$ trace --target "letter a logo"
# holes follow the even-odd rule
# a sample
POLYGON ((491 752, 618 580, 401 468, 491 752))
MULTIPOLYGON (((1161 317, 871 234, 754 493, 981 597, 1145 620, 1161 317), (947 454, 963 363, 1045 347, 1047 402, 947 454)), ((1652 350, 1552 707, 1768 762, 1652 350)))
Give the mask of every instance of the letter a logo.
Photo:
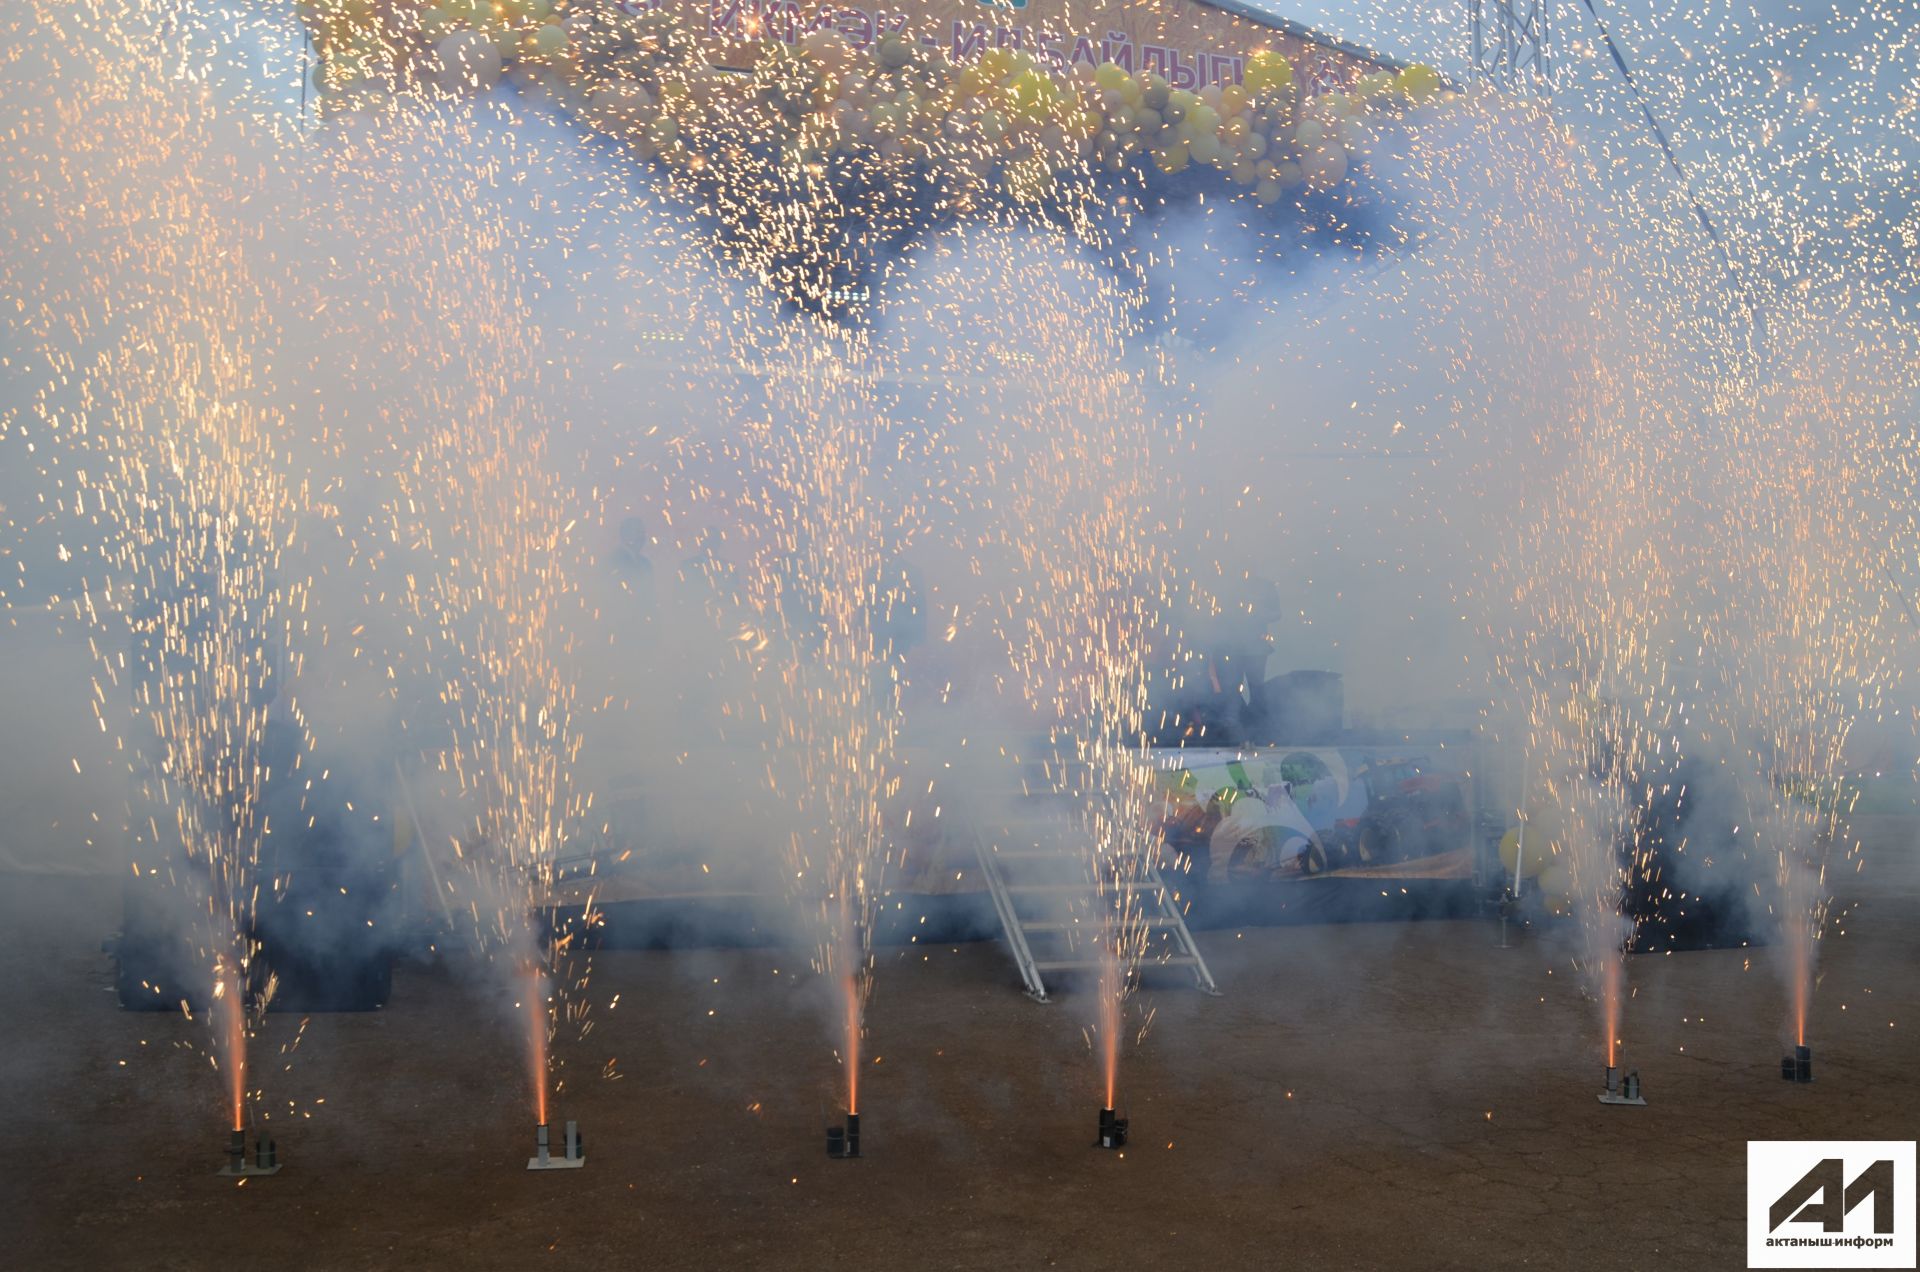
POLYGON ((1910 1140, 1847 1141, 1812 1140, 1804 1141, 1747 1141, 1746 1251, 1748 1268, 1915 1268, 1916 1259, 1916 1155, 1920 1146, 1910 1140))
POLYGON ((1769 1214, 1770 1228, 1776 1229, 1786 1222, 1818 1222, 1827 1233, 1843 1232, 1847 1214, 1869 1196, 1874 1199, 1873 1232, 1890 1234, 1893 1229, 1893 1162, 1889 1159, 1877 1160, 1863 1170, 1850 1185, 1843 1186, 1843 1162, 1836 1157, 1821 1160, 1772 1204, 1769 1214), (1817 1194, 1820 1200, 1808 1201, 1817 1194))

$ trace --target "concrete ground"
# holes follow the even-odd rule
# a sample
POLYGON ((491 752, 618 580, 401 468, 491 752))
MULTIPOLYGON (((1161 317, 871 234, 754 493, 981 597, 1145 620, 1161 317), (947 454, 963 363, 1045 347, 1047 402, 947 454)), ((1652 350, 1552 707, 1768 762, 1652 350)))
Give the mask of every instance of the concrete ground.
POLYGON ((784 950, 606 952, 596 962, 592 1033, 560 1047, 568 1078, 554 1116, 582 1122, 590 1161, 581 1172, 526 1173, 532 1132, 520 1042, 490 998, 447 968, 403 967, 388 1009, 365 1015, 272 1016, 254 1055, 286 1170, 241 1186, 215 1177, 223 1142, 219 1089, 197 1023, 117 1010, 98 940, 113 925, 113 882, 0 876, 0 1090, 0 1262, 15 1268, 994 1268, 1743 1268, 1744 1140, 1913 1136, 1920 1127, 1920 1069, 1909 1033, 1920 1028, 1920 858, 1912 821, 1878 824, 1860 906, 1825 948, 1811 1031, 1818 1081, 1801 1088, 1778 1079, 1783 996, 1765 950, 1633 958, 1623 1061, 1644 1075, 1647 1109, 1601 1107, 1598 1024, 1567 963, 1564 931, 1535 931, 1518 949, 1495 949, 1493 925, 1471 921, 1203 932, 1226 996, 1209 1000, 1174 979, 1152 979, 1134 1003, 1155 1013, 1149 1033, 1126 1053, 1120 1082, 1135 1141, 1122 1156, 1091 1148, 1099 1085, 1083 1034, 1085 994, 1042 1007, 1024 1000, 998 944, 883 950, 862 1094, 867 1156, 829 1162, 821 1146, 837 1080, 822 1013, 784 950))

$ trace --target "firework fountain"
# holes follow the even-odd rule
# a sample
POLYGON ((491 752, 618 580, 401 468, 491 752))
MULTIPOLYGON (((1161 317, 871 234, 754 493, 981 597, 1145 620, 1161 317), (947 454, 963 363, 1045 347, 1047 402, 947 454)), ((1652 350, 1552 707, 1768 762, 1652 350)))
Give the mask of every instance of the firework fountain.
POLYGON ((1579 965, 1600 1008, 1605 1060, 1603 1089, 1598 1098, 1605 1104, 1641 1104, 1638 1071, 1628 1072, 1623 1083, 1619 1067, 1626 974, 1623 955, 1632 935, 1632 922, 1619 912, 1626 868, 1620 860, 1621 844, 1631 842, 1628 813, 1619 806, 1617 789, 1576 780, 1569 791, 1566 854, 1574 889, 1574 902, 1581 931, 1582 953, 1579 965))
POLYGON ((263 160, 279 139, 272 131, 250 139, 214 94, 181 88, 152 14, 136 7, 80 5, 46 20, 35 33, 74 73, 29 113, 77 149, 105 157, 101 185, 50 179, 43 187, 61 231, 48 257, 22 256, 15 267, 40 271, 30 284, 8 269, 9 292, 44 297, 49 365, 71 368, 32 407, 37 423, 75 463, 74 480, 56 483, 81 535, 76 595, 58 602, 91 626, 100 666, 91 709, 133 758, 144 804, 134 818, 142 851, 187 891, 198 975, 164 989, 210 1025, 210 1059, 222 1075, 224 1120, 233 1138, 224 1174, 265 1174, 277 1169, 277 1152, 263 1133, 256 1161, 245 1161, 244 1136, 254 1109, 246 1049, 275 984, 260 960, 255 926, 263 891, 271 888, 262 851, 275 828, 261 806, 271 767, 269 730, 299 719, 297 687, 306 589, 283 565, 297 538, 303 483, 292 454, 292 430, 273 383, 287 279, 256 221, 235 211, 253 194, 267 195, 263 160), (116 248, 59 258, 58 247, 111 240, 116 248), (126 692, 129 716, 114 720, 106 686, 126 692))
POLYGON ((886 566, 898 541, 899 509, 880 500, 870 488, 872 451, 884 427, 872 394, 872 374, 863 334, 804 319, 770 333, 770 346, 757 351, 768 372, 765 389, 770 421, 752 430, 750 522, 760 528, 755 566, 744 588, 748 625, 739 644, 743 656, 755 661, 757 685, 779 707, 768 749, 766 798, 778 802, 777 817, 789 827, 785 840, 789 888, 812 933, 812 967, 833 998, 829 1016, 842 1073, 846 1126, 829 1133, 830 1154, 859 1157, 861 1046, 873 983, 872 930, 891 857, 882 814, 899 787, 894 745, 898 724, 899 667, 877 620, 888 605, 886 566))
POLYGON ((1445 313, 1422 339, 1477 348, 1492 330, 1494 355, 1475 358, 1454 389, 1494 467, 1478 475, 1493 491, 1496 518, 1480 532, 1495 544, 1489 606, 1493 701, 1514 704, 1499 729, 1525 758, 1523 831, 1514 870, 1543 860, 1580 929, 1575 966, 1598 1010, 1607 1103, 1637 1102, 1638 1075, 1619 1076, 1626 975, 1623 957, 1634 927, 1622 914, 1623 892, 1646 872, 1644 774, 1682 724, 1678 652, 1695 622, 1682 580, 1694 566, 1686 537, 1701 500, 1666 460, 1689 431, 1707 426, 1694 363, 1647 347, 1644 332, 1663 328, 1659 321, 1624 317, 1673 302, 1641 285, 1656 262, 1687 258, 1686 245, 1644 235, 1612 241, 1594 231, 1592 209, 1568 202, 1590 158, 1562 141, 1540 143, 1532 104, 1501 103, 1457 127, 1414 137, 1409 164, 1440 192, 1447 219, 1470 225, 1499 217, 1509 190, 1460 183, 1448 174, 1466 147, 1501 156, 1497 167, 1556 202, 1555 212, 1520 237, 1451 242, 1442 255, 1467 297, 1445 313))
POLYGON ((1899 675, 1909 613, 1897 586, 1885 516, 1864 479, 1887 467, 1888 420, 1896 410, 1882 386, 1898 379, 1882 362, 1891 351, 1871 347, 1836 351, 1836 340, 1802 304, 1778 304, 1769 311, 1765 335, 1772 364, 1753 389, 1752 425, 1734 429, 1727 443, 1743 455, 1752 490, 1726 528, 1727 600, 1739 613, 1718 635, 1734 689, 1725 708, 1727 730, 1739 740, 1745 811, 1760 860, 1770 866, 1776 959, 1787 1005, 1785 1077, 1804 1083, 1812 1077, 1808 1025, 1820 941, 1829 923, 1834 870, 1861 868, 1860 845, 1848 823, 1858 792, 1847 775, 1847 744, 1856 722, 1879 715, 1899 675), (1768 428, 1772 444, 1762 448, 1752 430, 1768 428))
MULTIPOLYGON (((560 858, 589 801, 571 781, 579 750, 568 604, 574 595, 566 564, 567 509, 575 503, 546 457, 545 423, 507 380, 479 377, 472 396, 445 413, 402 482, 396 509, 435 508, 452 515, 438 549, 446 554, 432 573, 409 576, 409 604, 447 638, 440 649, 458 660, 439 670, 442 704, 456 739, 437 758, 468 818, 457 854, 471 881, 476 948, 523 994, 518 1021, 527 1032, 530 1089, 539 1137, 545 1138, 553 1083, 551 1042, 563 1018, 579 1027, 590 964, 568 931, 543 932, 536 917, 550 904, 560 858)), ((510 289, 475 291, 509 297, 497 310, 482 304, 470 332, 474 344, 498 348, 498 367, 529 365, 528 332, 513 311, 510 289)), ((461 233, 454 256, 484 271, 488 239, 461 233)), ((565 1162, 580 1164, 571 1130, 565 1162)))
MULTIPOLYGON (((351 242, 367 293, 410 298, 370 329, 364 312, 349 304, 312 317, 323 347, 364 351, 360 381, 335 390, 380 404, 366 435, 354 438, 363 469, 352 480, 383 497, 361 566, 367 592, 396 598, 402 621, 386 653, 385 679, 405 687, 399 730, 417 749, 401 764, 418 775, 401 783, 447 837, 423 836, 441 912, 453 921, 442 937, 481 967, 524 1054, 528 1102, 539 1141, 548 1138, 550 1106, 565 1087, 557 1041, 589 1030, 590 955, 577 937, 594 920, 591 889, 577 914, 551 922, 556 884, 592 803, 574 779, 580 758, 578 629, 590 619, 580 601, 573 530, 583 501, 553 440, 564 432, 550 414, 536 371, 549 361, 528 304, 530 285, 513 245, 529 232, 486 193, 491 174, 471 160, 499 122, 428 84, 395 88, 398 109, 342 127, 325 126, 306 139, 316 162, 309 215, 317 239, 351 242), (453 284, 423 293, 415 284, 422 258, 440 261, 453 284), (421 208, 460 209, 446 215, 421 215, 421 208)), ((570 1131, 565 1155, 535 1157, 578 1167, 578 1135, 570 1131)))
POLYGON ((1101 1141, 1113 1148, 1124 1140, 1119 1071, 1136 971, 1149 952, 1148 906, 1160 840, 1154 824, 1160 795, 1146 757, 1148 686, 1166 647, 1153 644, 1174 570, 1156 543, 1155 419, 1145 379, 1123 352, 1135 315, 1119 284, 1092 266, 1071 239, 1035 230, 943 242, 904 292, 919 302, 928 356, 915 369, 944 388, 938 406, 971 428, 949 442, 974 496, 995 511, 988 527, 967 527, 969 557, 997 589, 978 600, 1004 643, 1025 723, 1042 735, 1043 794, 1064 816, 1045 830, 1084 865, 1087 892, 1069 923, 1097 967, 1087 1038, 1097 1066, 1101 1141), (962 334, 978 309, 994 313, 1000 338, 975 349, 962 334), (1023 283, 1048 270, 1054 285, 1040 290, 1023 283))
MULTIPOLYGON (((1621 786, 1634 738, 1617 703, 1639 683, 1637 662, 1648 653, 1622 626, 1621 601, 1654 607, 1644 594, 1653 553, 1635 551, 1632 515, 1610 487, 1622 461, 1597 370, 1582 353, 1598 281, 1585 247, 1569 236, 1518 255, 1496 240, 1465 264, 1492 273, 1510 271, 1518 283, 1491 316, 1504 325, 1502 337, 1551 359, 1555 375, 1510 386, 1520 399, 1512 413, 1524 426, 1544 430, 1549 419, 1563 433, 1550 443, 1574 456, 1553 474, 1538 507, 1529 500, 1515 503, 1512 554, 1500 563, 1513 591, 1506 601, 1518 616, 1507 633, 1496 632, 1496 665, 1526 704, 1515 731, 1526 759, 1527 806, 1564 809, 1542 854, 1565 862, 1583 937, 1577 964, 1601 1008, 1607 1091, 1615 1095, 1624 935, 1619 914, 1620 842, 1629 820, 1621 786), (1546 526, 1526 524, 1544 513, 1546 526)), ((1570 157, 1547 153, 1528 163, 1535 176, 1570 157)), ((1532 852, 1542 853, 1542 827, 1526 825, 1532 852)))

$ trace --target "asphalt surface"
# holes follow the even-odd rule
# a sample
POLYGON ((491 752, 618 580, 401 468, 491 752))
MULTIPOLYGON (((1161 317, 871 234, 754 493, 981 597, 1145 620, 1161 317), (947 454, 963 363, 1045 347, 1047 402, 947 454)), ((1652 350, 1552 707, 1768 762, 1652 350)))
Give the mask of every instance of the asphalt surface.
POLYGON ((1746 1139, 1912 1137, 1919 1129, 1920 869, 1913 821, 1878 823, 1856 911, 1824 947, 1811 1031, 1817 1079, 1810 1087, 1782 1083, 1783 993, 1766 950, 1632 957, 1622 1063, 1642 1073, 1648 1108, 1601 1107, 1600 1026, 1569 965, 1568 931, 1548 926, 1501 950, 1492 923, 1459 921, 1214 931, 1199 936, 1226 994, 1206 999, 1173 975, 1152 978, 1133 1002, 1154 1020, 1123 1060, 1120 1101, 1134 1128, 1124 1155, 1092 1148, 1100 1084, 1085 1040, 1086 994, 1031 1004, 997 943, 882 951, 862 1088, 865 1157, 829 1162, 822 1145, 839 1082, 821 1004, 789 950, 605 951, 595 963, 590 1034, 559 1044, 565 1083, 552 1116, 582 1123, 589 1162, 580 1172, 527 1173, 533 1135, 522 1044, 496 994, 461 966, 403 966, 386 1010, 356 1015, 273 1016, 254 1048, 255 1072, 286 1169, 242 1186, 216 1177, 224 1142, 219 1083, 203 1055, 204 1028, 177 1015, 119 1011, 98 940, 114 926, 115 881, 0 875, 0 1079, 7 1094, 0 1124, 0 1264, 18 1268, 1044 1268, 1742 1268, 1746 1139))

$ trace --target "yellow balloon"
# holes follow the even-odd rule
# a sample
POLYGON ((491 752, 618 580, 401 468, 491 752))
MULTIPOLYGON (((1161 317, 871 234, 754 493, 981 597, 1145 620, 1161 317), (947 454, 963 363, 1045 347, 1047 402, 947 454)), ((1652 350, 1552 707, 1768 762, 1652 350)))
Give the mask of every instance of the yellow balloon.
POLYGON ((1573 883, 1571 875, 1564 861, 1556 860, 1540 874, 1536 885, 1540 900, 1549 913, 1559 917, 1565 917, 1573 912, 1573 883))
POLYGON ((560 25, 549 23, 535 28, 524 37, 523 46, 529 55, 540 57, 546 57, 556 55, 566 48, 568 41, 566 33, 560 25))
POLYGON ((1244 86, 1249 93, 1256 94, 1285 88, 1292 83, 1293 75, 1292 67, 1285 57, 1278 53, 1266 50, 1253 53, 1246 66, 1243 74, 1244 86))
POLYGON ((1521 879, 1535 878, 1553 862, 1552 835, 1536 816, 1525 828, 1524 859, 1521 858, 1521 827, 1508 828, 1499 843, 1499 854, 1506 877, 1511 880, 1518 859, 1521 879))
POLYGON ((899 34, 888 34, 874 45, 874 57, 883 68, 894 71, 902 70, 913 61, 913 49, 899 34))
POLYGON ((1429 66, 1417 63, 1408 66, 1400 71, 1398 76, 1400 89, 1413 101, 1422 101, 1432 96, 1441 87, 1441 80, 1437 71, 1429 66))

